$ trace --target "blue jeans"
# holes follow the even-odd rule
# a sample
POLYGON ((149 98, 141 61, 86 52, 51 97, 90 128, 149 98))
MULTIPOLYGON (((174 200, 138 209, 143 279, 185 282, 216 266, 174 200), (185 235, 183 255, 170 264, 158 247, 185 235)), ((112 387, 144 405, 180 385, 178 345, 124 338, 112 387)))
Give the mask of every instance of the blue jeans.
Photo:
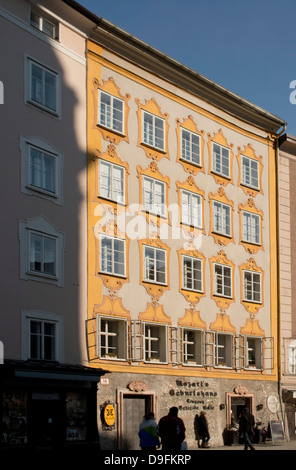
POLYGON ((248 432, 246 432, 245 431, 244 436, 245 447, 248 448, 248 447, 253 448, 253 446, 250 440, 248 432))

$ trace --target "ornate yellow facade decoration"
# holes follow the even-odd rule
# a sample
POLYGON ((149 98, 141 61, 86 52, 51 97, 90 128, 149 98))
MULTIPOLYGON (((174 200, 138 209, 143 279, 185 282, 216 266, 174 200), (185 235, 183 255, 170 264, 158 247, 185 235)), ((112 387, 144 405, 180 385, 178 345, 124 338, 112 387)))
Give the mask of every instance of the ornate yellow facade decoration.
POLYGON ((148 301, 146 310, 143 312, 139 313, 139 319, 146 322, 153 322, 165 324, 171 324, 172 322, 170 317, 165 314, 164 310, 163 305, 156 305, 148 301))
POLYGON ((229 316, 222 312, 218 313, 217 312, 217 317, 215 321, 210 324, 210 329, 214 331, 229 332, 234 334, 236 333, 236 329, 232 324, 229 316))
POLYGON ((241 147, 238 147, 238 152, 237 159, 239 167, 239 177, 238 184, 247 195, 254 197, 258 194, 263 194, 262 182, 263 162, 262 164, 263 156, 256 156, 255 151, 251 144, 247 144, 243 150, 241 147), (258 180, 259 184, 258 188, 250 187, 244 184, 242 174, 242 157, 245 156, 257 162, 258 166, 258 180))
POLYGON ((220 130, 212 137, 210 133, 207 134, 208 138, 208 142, 209 164, 209 172, 214 178, 217 184, 224 186, 226 186, 230 183, 234 184, 233 179, 233 157, 234 155, 232 149, 234 144, 228 144, 227 140, 223 134, 222 129, 218 129, 220 130), (229 151, 229 175, 227 176, 216 172, 213 165, 213 144, 216 143, 221 146, 227 148, 229 151))
POLYGON ((206 330, 207 326, 206 322, 201 319, 200 315, 200 311, 199 311, 192 309, 186 309, 185 311, 185 315, 178 321, 178 325, 182 327, 195 328, 199 329, 206 330))
POLYGON ((256 208, 253 198, 249 198, 245 205, 241 204, 238 206, 240 218, 240 244, 243 245, 246 251, 251 254, 256 254, 261 248, 264 252, 263 241, 262 225, 263 219, 263 211, 256 208), (243 240, 243 212, 254 214, 258 216, 260 221, 259 229, 260 243, 258 244, 253 243, 243 240))
POLYGON ((215 195, 211 192, 209 193, 210 209, 210 235, 212 235, 216 243, 220 245, 227 246, 230 242, 234 243, 233 224, 233 218, 234 204, 226 195, 224 188, 220 187, 215 195), (224 204, 230 207, 230 235, 226 235, 225 233, 221 233, 215 230, 214 221, 214 207, 213 207, 215 200, 219 203, 224 204))
POLYGON ((145 100, 145 104, 141 104, 140 100, 137 97, 135 100, 138 106, 137 114, 138 118, 138 146, 144 149, 147 157, 157 161, 160 161, 163 157, 170 158, 168 151, 168 136, 169 126, 168 121, 169 115, 166 113, 162 114, 160 107, 154 98, 149 101, 145 100), (154 116, 158 117, 164 120, 164 149, 160 149, 148 144, 144 142, 143 135, 143 118, 142 111, 146 111, 154 116))
POLYGON ((93 78, 93 88, 94 110, 94 117, 93 128, 99 129, 104 139, 109 141, 117 146, 121 141, 125 141, 129 143, 128 132, 128 125, 127 127, 129 110, 128 102, 130 98, 130 94, 122 95, 119 88, 114 81, 113 77, 111 77, 105 81, 103 80, 101 85, 97 78, 93 78), (98 111, 99 109, 99 89, 123 101, 124 102, 123 109, 123 134, 119 133, 100 124, 99 121, 98 111))
POLYGON ((183 167, 185 171, 195 176, 199 172, 205 172, 204 167, 204 144, 205 144, 203 136, 204 136, 204 130, 199 131, 195 122, 193 118, 190 114, 188 118, 184 119, 182 124, 179 119, 176 119, 177 126, 176 130, 177 136, 177 160, 183 167), (181 146, 182 143, 181 138, 181 127, 193 133, 198 135, 200 139, 200 164, 195 164, 183 158, 182 159, 181 146))
POLYGON ((241 327, 240 333, 243 335, 265 337, 265 331, 261 328, 259 324, 259 320, 256 320, 248 318, 246 321, 246 322, 245 326, 241 327))
POLYGON ((223 313, 235 300, 234 295, 234 267, 235 267, 234 263, 227 258, 225 252, 222 250, 220 250, 217 256, 212 257, 209 259, 210 263, 211 279, 211 298, 215 301, 217 305, 223 313), (231 267, 231 295, 232 296, 228 297, 215 293, 215 272, 214 268, 215 264, 231 267))
POLYGON ((257 314, 260 308, 264 306, 263 290, 264 282, 264 271, 259 267, 257 265, 254 258, 250 258, 247 262, 239 266, 240 271, 241 283, 241 302, 250 314, 251 319, 254 319, 255 314, 257 314), (244 271, 245 272, 258 273, 260 276, 260 301, 252 301, 245 299, 244 271))

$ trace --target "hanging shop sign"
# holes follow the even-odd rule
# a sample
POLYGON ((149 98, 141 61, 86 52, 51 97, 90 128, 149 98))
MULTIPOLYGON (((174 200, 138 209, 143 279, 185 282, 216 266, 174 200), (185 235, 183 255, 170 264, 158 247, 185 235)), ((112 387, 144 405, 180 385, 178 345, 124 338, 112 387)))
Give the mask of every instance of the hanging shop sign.
POLYGON ((115 408, 113 404, 109 403, 104 407, 104 419, 105 425, 109 427, 113 427, 115 425, 116 415, 115 408))

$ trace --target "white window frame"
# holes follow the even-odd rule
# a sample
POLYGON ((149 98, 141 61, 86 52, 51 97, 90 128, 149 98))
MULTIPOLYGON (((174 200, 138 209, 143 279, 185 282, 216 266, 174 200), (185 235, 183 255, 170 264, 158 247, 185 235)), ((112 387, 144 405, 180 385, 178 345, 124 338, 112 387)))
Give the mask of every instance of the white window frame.
POLYGON ((159 116, 153 114, 142 109, 142 140, 143 144, 150 146, 159 150, 165 152, 165 120, 159 116), (157 136, 156 129, 157 119, 162 123, 162 128, 161 130, 162 134, 161 138, 157 136), (150 117, 153 123, 148 123, 146 118, 150 117), (159 139, 162 143, 162 145, 157 144, 159 139), (146 129, 148 125, 148 130, 146 129))
POLYGON ((212 142, 212 170, 213 172, 222 176, 229 179, 230 177, 230 152, 228 148, 221 145, 215 142, 212 142), (225 171, 225 158, 227 161, 227 171, 225 171), (223 151, 227 151, 227 156, 223 155, 223 151), (218 151, 219 149, 219 154, 215 149, 216 146, 218 151))
POLYGON ((97 328, 98 335, 97 352, 97 356, 101 359, 123 361, 127 360, 127 323, 125 319, 113 318, 100 315, 97 315, 97 319, 98 323, 97 328), (113 342, 112 338, 116 338, 115 346, 113 342), (104 329, 102 324, 103 320, 105 322, 104 329), (110 327, 111 325, 115 325, 115 328, 110 327), (105 349, 105 353, 103 355, 103 349, 105 349), (105 338, 103 342, 103 337, 105 338))
POLYGON ((247 270, 243 270, 243 300, 247 302, 258 303, 262 303, 262 276, 260 272, 256 272, 247 270), (255 283, 260 285, 260 300, 255 300, 255 295, 256 293, 254 289, 255 283), (260 283, 259 283, 253 279, 258 276, 259 277, 260 283), (247 274, 251 276, 251 279, 246 279, 247 274), (248 298, 248 294, 247 291, 251 293, 251 298, 248 298))
MULTIPOLYGON (((143 245, 143 278, 144 282, 148 282, 162 285, 166 285, 167 281, 167 253, 165 249, 157 248, 153 246, 143 245), (162 272, 157 270, 157 263, 159 262, 163 263, 162 258, 161 260, 157 259, 157 255, 161 253, 164 254, 164 278, 165 278, 164 282, 160 282, 157 278, 157 272, 162 272), (153 279, 150 279, 147 274, 149 266, 148 264, 151 260, 153 263, 153 279), (149 249, 153 252, 153 258, 146 256, 146 250, 149 249)), ((149 273, 151 269, 150 267, 149 273)))
POLYGON ((233 354, 234 348, 233 339, 233 335, 227 333, 215 332, 215 366, 223 368, 233 368, 233 354), (221 364, 221 359, 225 359, 225 364, 221 364), (223 338, 224 344, 219 341, 223 338), (223 355, 221 357, 221 351, 223 351, 223 355))
POLYGON ((263 349, 262 338, 260 337, 250 336, 246 336, 245 339, 245 367, 246 369, 250 369, 261 370, 263 366, 262 361, 262 355, 263 349), (254 356, 251 360, 250 358, 250 354, 254 356), (253 360, 255 361, 253 364, 253 360))
POLYGON ((256 160, 251 158, 244 155, 242 155, 241 158, 241 180, 243 185, 254 189, 259 190, 259 162, 256 160), (256 171, 256 178, 255 176, 255 178, 258 184, 254 184, 254 176, 252 176, 252 171, 256 171), (254 167, 252 170, 252 165, 256 165, 256 170, 255 169, 254 167))
POLYGON ((20 275, 21 279, 48 283, 63 287, 64 279, 64 234, 60 232, 52 225, 48 222, 44 216, 42 216, 32 219, 27 219, 27 221, 19 221, 19 228, 20 250, 20 275), (30 242, 31 234, 35 234, 55 240, 55 274, 53 275, 40 271, 32 271, 30 267, 30 242))
POLYGON ((232 267, 230 266, 218 263, 213 263, 214 287, 214 295, 228 298, 232 298, 233 293, 232 292, 232 267), (230 280, 230 286, 226 285, 225 282, 225 275, 226 277, 225 271, 227 270, 231 271, 230 272, 230 276, 228 276, 230 280), (222 268, 222 272, 221 274, 216 272, 216 267, 220 267, 222 268), (218 284, 220 283, 222 291, 222 293, 218 292, 218 284), (225 290, 229 288, 230 290, 230 295, 225 294, 225 290))
MULTIPOLYGON (((51 361, 63 362, 64 358, 64 321, 62 316, 52 313, 34 310, 21 309, 21 329, 22 333, 21 335, 22 341, 21 346, 22 356, 22 360, 27 360, 31 359, 31 344, 30 329, 31 321, 39 322, 42 324, 46 323, 50 323, 54 324, 55 328, 55 338, 54 357, 51 361)), ((39 359, 35 359, 41 361, 45 359, 41 358, 39 359)))
POLYGON ((242 241, 258 245, 262 244, 261 243, 260 228, 260 215, 256 214, 246 211, 242 211, 242 241))
MULTIPOLYGON (((98 102, 98 124, 103 127, 112 130, 112 131, 121 135, 124 135, 125 130, 124 129, 124 123, 125 103, 122 99, 107 92, 103 90, 99 90, 98 97, 99 97, 98 102), (122 114, 121 120, 116 119, 115 116, 116 110, 115 105, 115 101, 118 101, 122 107, 120 111, 122 114), (107 105, 108 109, 103 109, 102 96, 110 98, 110 103, 107 105), (120 129, 115 126, 114 121, 120 122, 120 129)), ((105 108, 107 106, 104 104, 105 108)))
POLYGON ((203 366, 204 360, 203 353, 204 335, 202 330, 183 327, 182 330, 182 364, 185 366, 203 366), (188 335, 193 335, 193 338, 192 338, 188 335), (193 352, 190 351, 191 347, 193 350, 193 352))
POLYGON ((201 293, 202 291, 203 293, 203 263, 202 259, 189 256, 185 255, 182 255, 182 285, 183 289, 201 293), (188 287, 188 282, 186 282, 186 277, 187 275, 185 261, 189 261, 191 265, 190 267, 191 271, 192 272, 188 274, 191 275, 191 283, 192 287, 188 287), (200 282, 201 286, 201 289, 196 289, 192 286, 194 286, 196 282, 200 282), (194 275, 197 270, 200 274, 200 279, 195 279, 194 275), (197 262, 199 264, 199 268, 198 269, 194 266, 197 262))
POLYGON ((231 224, 231 212, 232 208, 230 205, 214 200, 213 201, 213 231, 222 235, 229 237, 231 237, 231 233, 232 229, 231 224))
POLYGON ((144 322, 143 325, 144 329, 143 334, 144 362, 153 363, 160 363, 164 364, 168 363, 168 329, 167 325, 152 323, 144 322), (158 358, 153 356, 159 352, 158 358))
POLYGON ((182 205, 182 224, 189 225, 197 228, 202 229, 202 200, 201 195, 182 189, 181 191, 182 205), (186 213, 187 215, 187 220, 186 217, 186 213))
POLYGON ((34 5, 33 7, 31 4, 30 19, 30 25, 47 36, 53 39, 58 40, 59 38, 59 22, 54 18, 42 10, 38 8, 34 5), (46 27, 45 22, 47 22, 51 27, 52 25, 52 34, 50 34, 46 31, 46 27), (34 20, 33 15, 37 16, 34 20))
MULTIPOLYGON (((126 277, 126 242, 124 239, 110 236, 108 235, 100 234, 100 273, 113 276, 120 277, 126 277), (120 243, 123 248, 119 253, 123 253, 124 265, 124 274, 115 271, 115 266, 116 262, 114 257, 115 251, 115 246, 114 248, 115 243, 120 243), (104 260, 102 256, 105 256, 104 250, 106 248, 102 246, 103 239, 111 240, 111 271, 104 267, 104 263, 108 264, 107 258, 109 255, 109 253, 106 253, 106 257, 104 260)), ((118 263, 121 264, 123 263, 118 263)))
POLYGON ((29 137, 21 134, 20 139, 21 163, 21 191, 26 194, 29 195, 43 198, 56 204, 63 205, 63 173, 64 157, 63 153, 56 149, 43 139, 36 137, 29 137), (48 191, 41 187, 31 184, 30 177, 30 149, 34 149, 55 159, 55 173, 54 178, 55 190, 54 192, 48 191))
POLYGON ((288 346, 288 370, 289 374, 294 375, 296 375, 296 340, 293 340, 288 346))
POLYGON ((166 183, 160 180, 143 175, 142 177, 143 195, 143 206, 144 210, 152 214, 158 215, 162 217, 166 217, 166 183), (161 200, 160 205, 156 200, 156 194, 160 194, 161 200), (158 184, 161 189, 161 193, 156 191, 156 187, 158 184), (152 184, 150 188, 145 187, 145 182, 152 184), (146 197, 146 193, 148 195, 149 201, 147 204, 146 197))
POLYGON ((61 118, 61 74, 55 70, 50 67, 31 57, 25 55, 25 102, 56 117, 61 118), (35 100, 32 95, 32 66, 34 65, 40 69, 42 73, 42 97, 41 101, 35 100), (45 91, 43 78, 44 79, 46 73, 50 75, 54 78, 54 91, 55 107, 53 107, 46 105, 44 95, 45 91))
POLYGON ((120 204, 125 204, 125 169, 124 167, 102 159, 99 159, 99 195, 100 197, 114 201, 120 204), (108 177, 109 179, 107 188, 111 193, 108 195, 103 194, 103 190, 102 181, 102 176, 101 169, 103 165, 104 165, 110 169, 110 174, 108 177), (120 183, 121 187, 121 196, 117 199, 115 196, 116 192, 115 190, 116 180, 114 175, 115 169, 119 170, 121 173, 120 183))
POLYGON ((201 144, 199 135, 186 129, 181 127, 180 129, 181 133, 181 159, 197 166, 201 166, 201 162, 200 147, 201 144), (198 144, 193 140, 198 139, 198 144), (194 150, 196 146, 198 149, 194 150), (184 134, 188 134, 188 138, 186 135, 184 134))

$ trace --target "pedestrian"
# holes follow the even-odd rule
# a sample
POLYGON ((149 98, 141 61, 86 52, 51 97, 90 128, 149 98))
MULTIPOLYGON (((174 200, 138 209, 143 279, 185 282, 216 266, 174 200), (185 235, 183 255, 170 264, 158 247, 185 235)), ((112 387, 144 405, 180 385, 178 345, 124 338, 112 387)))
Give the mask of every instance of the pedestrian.
POLYGON ((143 420, 140 425, 138 434, 140 438, 140 446, 142 450, 147 451, 156 451, 156 448, 160 448, 160 442, 159 437, 157 431, 157 424, 155 420, 154 413, 150 412, 144 416, 143 420))
POLYGON ((158 427, 158 432, 161 438, 162 448, 163 451, 176 451, 181 449, 181 445, 185 438, 185 428, 184 423, 182 419, 178 417, 178 407, 171 407, 167 416, 162 417, 159 422, 158 427))
POLYGON ((255 434, 254 427, 255 429, 255 420, 253 415, 249 413, 249 408, 245 407, 239 419, 239 431, 240 435, 242 435, 244 442, 244 450, 248 450, 249 447, 251 450, 255 450, 255 449, 251 441, 255 434))
POLYGON ((206 412, 205 411, 201 411, 199 418, 197 423, 199 436, 201 436, 202 442, 201 447, 204 448, 208 448, 210 447, 208 443, 210 439, 209 429, 206 412))

